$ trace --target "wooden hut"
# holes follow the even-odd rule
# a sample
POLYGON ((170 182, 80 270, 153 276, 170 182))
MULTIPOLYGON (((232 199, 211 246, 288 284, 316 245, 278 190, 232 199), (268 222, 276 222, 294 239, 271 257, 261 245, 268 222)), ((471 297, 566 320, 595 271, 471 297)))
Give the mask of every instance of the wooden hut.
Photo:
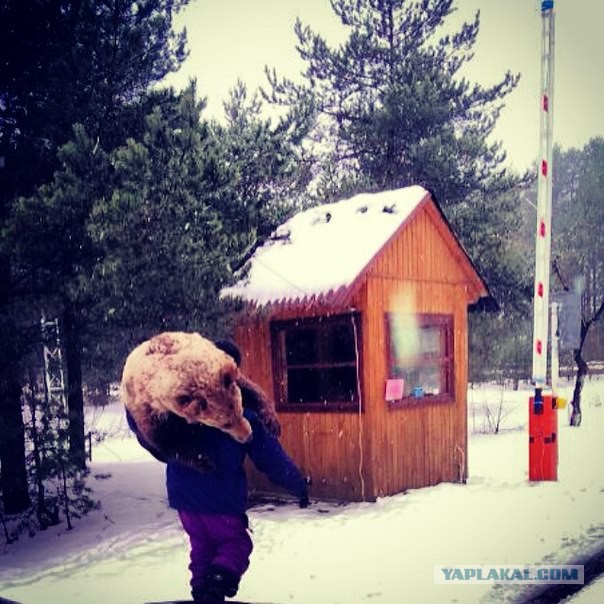
MULTIPOLYGON (((465 481, 467 470, 468 306, 489 297, 489 290, 429 192, 417 185, 398 190, 367 194, 300 212, 274 232, 270 240, 254 253, 247 276, 222 294, 245 299, 245 309, 238 318, 234 336, 243 353, 242 370, 274 397, 282 426, 282 443, 304 472, 312 478, 311 495, 318 498, 354 501, 367 500, 445 481, 465 481)), ((274 491, 268 482, 252 470, 251 485, 256 491, 274 491)))

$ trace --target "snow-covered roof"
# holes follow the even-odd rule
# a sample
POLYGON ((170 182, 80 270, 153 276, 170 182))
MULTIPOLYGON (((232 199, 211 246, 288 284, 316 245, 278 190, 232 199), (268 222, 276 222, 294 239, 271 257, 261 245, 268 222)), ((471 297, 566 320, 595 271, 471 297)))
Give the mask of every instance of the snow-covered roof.
POLYGON ((405 221, 428 195, 428 191, 420 186, 412 186, 400 189, 370 194, 360 194, 348 199, 315 207, 298 213, 276 229, 268 241, 253 254, 246 277, 222 291, 222 296, 239 297, 258 306, 289 300, 297 300, 320 296, 349 286, 405 221))

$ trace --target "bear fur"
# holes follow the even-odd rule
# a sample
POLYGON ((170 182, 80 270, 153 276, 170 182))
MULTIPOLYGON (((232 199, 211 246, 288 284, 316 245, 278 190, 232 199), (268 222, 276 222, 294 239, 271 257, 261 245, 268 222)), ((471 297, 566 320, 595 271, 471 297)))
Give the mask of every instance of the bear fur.
POLYGON ((211 469, 211 463, 200 450, 198 425, 203 424, 217 428, 229 434, 236 440, 243 443, 251 438, 251 426, 243 416, 244 402, 256 411, 271 433, 279 434, 279 426, 273 405, 258 386, 241 374, 235 358, 198 333, 164 332, 142 343, 131 352, 125 363, 122 376, 122 397, 127 410, 135 424, 140 438, 164 461, 175 459, 201 471, 211 469))
MULTIPOLYGON (((242 402, 244 409, 249 409, 255 412, 270 433, 275 436, 279 436, 281 431, 274 404, 257 384, 241 373, 237 381, 242 394, 242 402)), ((236 345, 229 340, 216 340, 215 345, 234 359, 238 367, 241 365, 241 353, 236 345)))

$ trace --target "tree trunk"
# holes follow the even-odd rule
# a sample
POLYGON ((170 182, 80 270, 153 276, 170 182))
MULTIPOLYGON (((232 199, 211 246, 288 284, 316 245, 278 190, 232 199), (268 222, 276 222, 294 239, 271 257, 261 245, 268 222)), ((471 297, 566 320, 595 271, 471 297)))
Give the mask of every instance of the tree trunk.
MULTIPOLYGON (((574 359, 577 366, 577 371, 575 384, 573 393, 573 397, 571 402, 572 408, 569 425, 577 427, 581 425, 582 416, 581 407, 581 396, 585 378, 588 372, 588 366, 582 356, 582 347, 574 350, 574 359)), ((582 345, 584 338, 580 340, 582 345)))
POLYGON ((0 487, 2 494, 3 511, 5 515, 23 512, 30 507, 31 503, 28 488, 25 451, 25 432, 21 404, 21 388, 17 348, 16 328, 12 320, 7 317, 0 317, 0 340, 2 344, 0 349, 0 487))
POLYGON ((604 312, 604 299, 590 320, 583 318, 581 322, 580 339, 579 348, 574 350, 574 359, 577 366, 577 373, 573 395, 573 399, 571 403, 573 408, 570 419, 570 426, 580 426, 582 421, 581 400, 581 395, 585 379, 588 372, 588 367, 586 362, 582 356, 582 351, 590 328, 592 324, 600 320, 604 312))
POLYGON ((67 373, 67 397, 69 421, 69 448, 71 461, 80 469, 86 469, 84 409, 81 358, 81 341, 75 313, 72 305, 68 302, 63 317, 64 342, 67 373))

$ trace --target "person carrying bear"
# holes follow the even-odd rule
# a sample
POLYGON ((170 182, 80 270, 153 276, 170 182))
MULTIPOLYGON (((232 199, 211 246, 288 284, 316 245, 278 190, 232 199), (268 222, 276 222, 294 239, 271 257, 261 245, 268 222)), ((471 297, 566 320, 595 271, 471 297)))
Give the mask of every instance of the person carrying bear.
MULTIPOLYGON (((193 601, 209 604, 216 604, 236 595, 241 577, 248 568, 253 545, 249 532, 247 513, 248 495, 244 461, 248 455, 254 465, 274 483, 298 498, 300 507, 306 507, 309 503, 307 487, 308 481, 285 451, 277 438, 278 428, 264 422, 259 414, 261 390, 252 387, 248 388, 245 381, 241 388, 244 417, 251 426, 252 438, 243 444, 221 429, 197 423, 190 424, 175 415, 170 416, 171 425, 167 427, 189 443, 194 442, 198 455, 208 462, 207 468, 202 471, 169 457, 145 441, 131 415, 127 410, 128 423, 142 446, 158 459, 166 464, 166 483, 169 505, 177 511, 183 528, 190 540, 190 584, 193 601)), ((215 342, 215 346, 234 359, 238 367, 241 359, 240 352, 234 343, 223 340, 215 342)))

